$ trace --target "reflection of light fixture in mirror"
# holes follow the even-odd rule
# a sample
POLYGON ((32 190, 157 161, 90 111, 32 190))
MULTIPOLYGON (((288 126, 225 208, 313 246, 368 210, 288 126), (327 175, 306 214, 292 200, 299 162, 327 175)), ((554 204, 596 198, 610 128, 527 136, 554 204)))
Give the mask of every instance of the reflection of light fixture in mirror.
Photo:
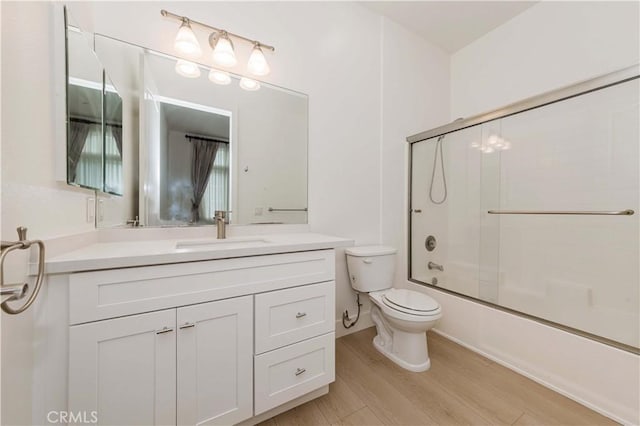
POLYGON ((247 65, 247 68, 250 73, 257 76, 264 76, 269 74, 270 68, 267 62, 263 52, 260 47, 259 43, 255 43, 247 65))
POLYGON ((208 76, 209 80, 214 83, 222 85, 226 85, 230 84, 231 80, 231 78, 229 74, 223 71, 216 70, 213 69, 209 72, 208 76))
POLYGON ((255 91, 259 89, 260 88, 260 84, 258 81, 244 77, 242 77, 239 84, 242 89, 249 91, 255 91))
POLYGON ((183 18, 182 24, 177 32, 174 44, 175 49, 180 53, 195 58, 200 57, 202 53, 200 46, 196 37, 192 30, 188 19, 183 18))
POLYGON ((181 59, 179 59, 176 64, 175 69, 178 74, 185 77, 192 78, 196 78, 200 76, 200 71, 199 66, 195 63, 181 59))
POLYGON ((209 42, 213 50, 212 57, 215 64, 226 67, 234 67, 237 63, 234 51, 233 44, 224 30, 219 33, 212 33, 209 38, 209 42))
POLYGON ((507 140, 495 134, 491 134, 481 143, 474 141, 470 144, 471 148, 479 149, 482 152, 486 154, 492 153, 496 151, 502 151, 507 150, 511 148, 511 143, 507 140))

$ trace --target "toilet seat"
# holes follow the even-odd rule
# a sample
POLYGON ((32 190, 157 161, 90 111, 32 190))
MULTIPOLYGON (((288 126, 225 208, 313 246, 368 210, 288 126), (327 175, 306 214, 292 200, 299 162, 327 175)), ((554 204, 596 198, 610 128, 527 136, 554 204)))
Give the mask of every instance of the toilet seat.
POLYGON ((382 291, 370 293, 370 297, 372 297, 387 315, 393 316, 399 319, 404 319, 410 321, 419 321, 441 317, 441 309, 438 303, 430 297, 424 294, 410 290, 398 289, 390 289, 382 291))
POLYGON ((391 308, 399 310, 403 312, 412 313, 419 315, 429 315, 438 309, 439 307, 438 303, 430 297, 424 294, 409 290, 403 289, 391 289, 383 294, 382 298, 384 303, 391 308))

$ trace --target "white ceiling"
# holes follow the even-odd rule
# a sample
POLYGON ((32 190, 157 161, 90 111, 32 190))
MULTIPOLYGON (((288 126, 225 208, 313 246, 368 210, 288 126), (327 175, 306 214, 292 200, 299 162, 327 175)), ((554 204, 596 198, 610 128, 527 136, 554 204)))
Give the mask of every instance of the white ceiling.
POLYGON ((538 2, 534 1, 382 1, 380 2, 361 2, 367 7, 397 22, 407 28, 417 33, 430 42, 451 53, 455 52, 519 14, 538 2))

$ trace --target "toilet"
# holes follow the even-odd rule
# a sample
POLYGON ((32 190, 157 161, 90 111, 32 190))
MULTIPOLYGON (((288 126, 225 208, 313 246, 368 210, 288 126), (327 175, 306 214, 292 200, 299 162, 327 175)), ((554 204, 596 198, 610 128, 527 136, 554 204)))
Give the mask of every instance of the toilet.
POLYGON ((424 294, 410 290, 392 288, 395 269, 396 248, 381 246, 362 246, 345 249, 347 264, 351 285, 357 292, 368 293, 372 302, 371 315, 377 330, 373 343, 377 350, 397 364, 408 370, 416 372, 427 371, 430 367, 430 360, 428 355, 426 331, 432 328, 442 316, 441 308, 434 299, 424 294))

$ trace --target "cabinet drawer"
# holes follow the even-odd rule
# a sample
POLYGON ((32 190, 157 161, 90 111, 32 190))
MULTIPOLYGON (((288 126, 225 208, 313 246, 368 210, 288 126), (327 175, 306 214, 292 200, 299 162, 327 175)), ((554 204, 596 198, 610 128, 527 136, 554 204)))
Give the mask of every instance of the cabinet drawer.
POLYGON ((70 324, 75 324, 192 304, 234 297, 258 292, 275 290, 293 286, 322 282, 334 279, 335 259, 333 250, 312 251, 247 257, 109 270, 72 274, 69 279, 70 324))
POLYGON ((335 377, 335 333, 329 333, 324 335, 269 352, 255 356, 254 366, 255 376, 254 381, 255 403, 255 416, 291 400, 317 389, 334 381, 335 377))
POLYGON ((331 281, 318 284, 308 285, 255 295, 255 353, 258 354, 326 333, 334 331, 335 325, 334 319, 335 305, 335 282, 331 281))

